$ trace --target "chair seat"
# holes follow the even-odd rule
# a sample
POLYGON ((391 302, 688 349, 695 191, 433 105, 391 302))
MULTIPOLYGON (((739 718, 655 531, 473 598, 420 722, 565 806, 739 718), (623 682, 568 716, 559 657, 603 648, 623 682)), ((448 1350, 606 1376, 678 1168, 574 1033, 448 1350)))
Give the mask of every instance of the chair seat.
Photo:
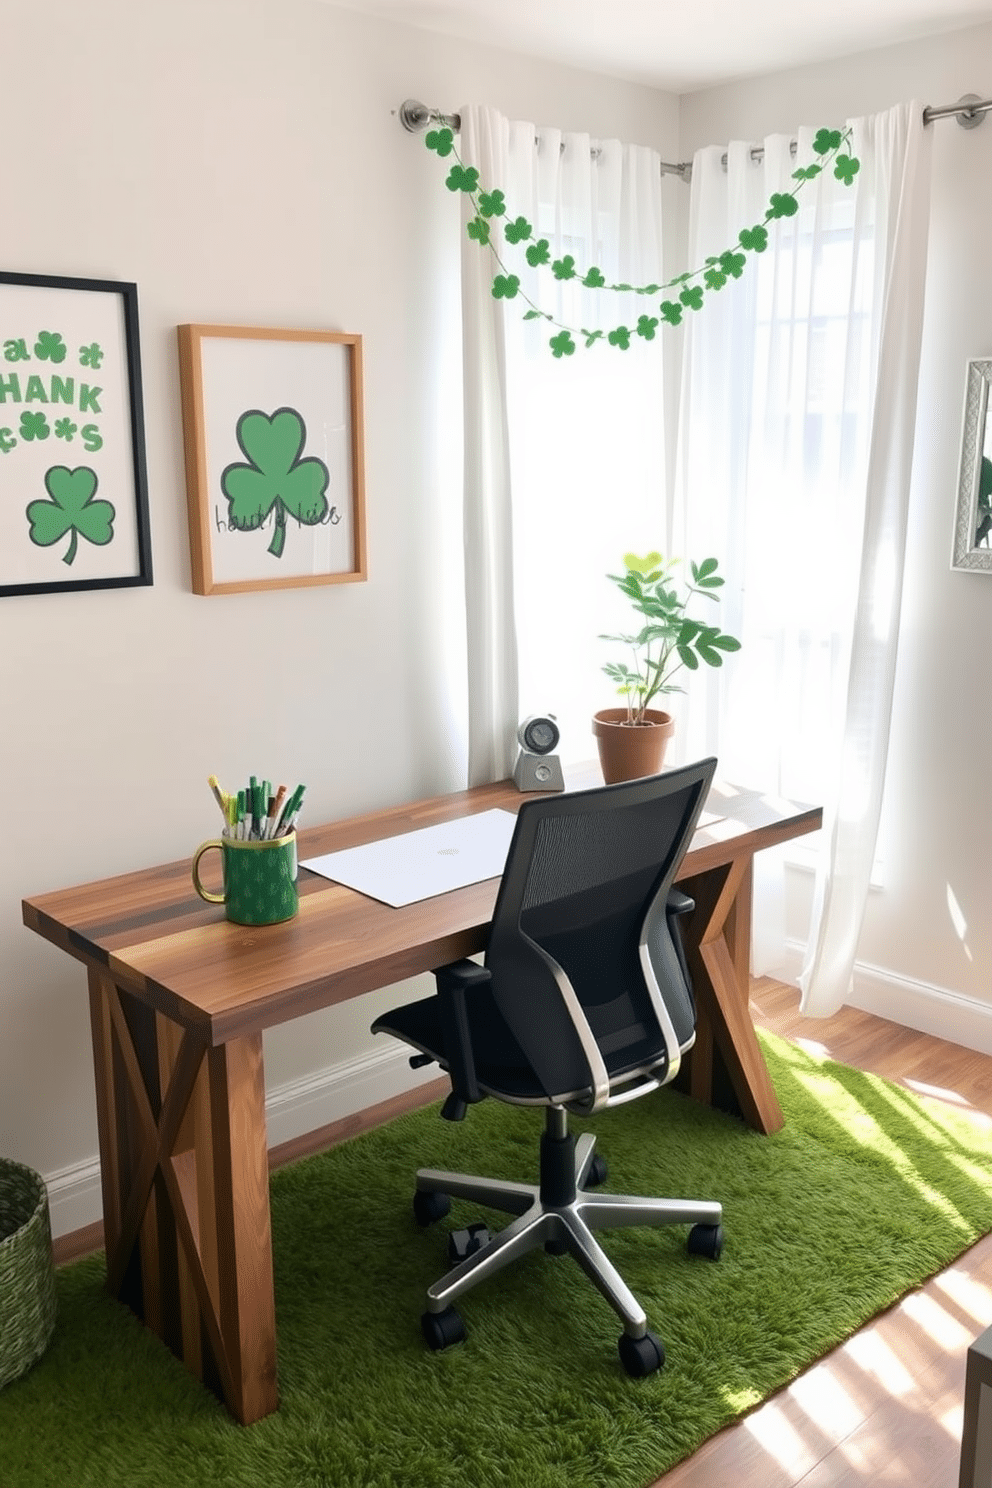
MULTIPOLYGON (((488 984, 473 988, 466 1002, 477 1077, 481 1086, 488 1092, 506 1096, 509 1100, 542 1101, 549 1098, 497 1007, 488 984)), ((620 1079, 626 1074, 643 1069, 664 1057, 664 1045, 633 1017, 627 998, 621 997, 585 1009, 611 1079, 620 1079)), ((372 1032, 387 1032, 407 1042, 446 1067, 444 1038, 439 998, 431 996, 386 1012, 373 1024, 372 1032)))

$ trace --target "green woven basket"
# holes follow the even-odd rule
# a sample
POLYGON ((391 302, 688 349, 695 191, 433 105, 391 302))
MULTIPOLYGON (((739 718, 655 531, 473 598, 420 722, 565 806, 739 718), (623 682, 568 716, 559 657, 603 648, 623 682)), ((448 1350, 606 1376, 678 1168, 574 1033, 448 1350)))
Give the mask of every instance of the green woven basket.
POLYGON ((0 1388, 19 1377, 42 1356, 50 1341, 55 1326, 56 1310, 55 1280, 47 1190, 41 1176, 26 1166, 8 1159, 0 1159, 0 1388))

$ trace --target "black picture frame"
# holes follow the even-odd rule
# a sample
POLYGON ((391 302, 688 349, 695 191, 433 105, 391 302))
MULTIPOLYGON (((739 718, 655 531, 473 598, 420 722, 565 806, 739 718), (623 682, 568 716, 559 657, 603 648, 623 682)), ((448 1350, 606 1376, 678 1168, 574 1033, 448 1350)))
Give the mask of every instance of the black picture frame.
POLYGON ((0 597, 152 585, 152 570, 136 283, 0 271, 0 597))

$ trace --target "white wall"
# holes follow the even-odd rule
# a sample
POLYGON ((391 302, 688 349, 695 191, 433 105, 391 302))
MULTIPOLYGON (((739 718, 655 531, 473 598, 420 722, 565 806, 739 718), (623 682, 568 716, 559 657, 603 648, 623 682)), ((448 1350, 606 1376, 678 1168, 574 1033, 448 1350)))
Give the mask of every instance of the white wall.
MULTIPOLYGON (((308 783, 306 819, 312 822, 462 786, 458 361, 442 348, 457 314, 457 202, 442 186, 440 165, 392 114, 408 95, 450 110, 469 100, 494 104, 514 116, 653 145, 670 157, 677 148, 677 100, 647 90, 370 20, 312 0, 172 0, 156 3, 0 0, 6 138, 0 204, 0 268, 138 283, 154 577, 150 589, 6 598, 0 605, 0 767, 6 787, 0 906, 0 1153, 28 1162, 52 1178, 56 1232, 97 1218, 96 1141, 84 970, 21 925, 21 897, 185 856, 219 825, 206 780, 213 771, 230 787, 253 773, 308 783), (175 326, 187 322, 343 329, 364 336, 369 575, 367 584, 207 598, 191 595, 175 326), (264 708, 233 699, 228 679, 236 658, 270 680, 264 708)), ((275 1031, 265 1040, 273 1141, 330 1118, 324 1069, 340 1065, 345 1099, 375 1099, 388 1074, 366 1031, 383 995, 275 1031)), ((21 497, 0 464, 0 500, 21 497)))
MULTIPOLYGON (((871 895, 860 949, 855 1001, 890 1017, 992 1052, 992 795, 988 768, 992 731, 992 693, 985 670, 992 619, 992 574, 952 572, 949 568, 967 359, 992 356, 992 296, 989 291, 992 232, 992 120, 969 132, 950 119, 934 123, 932 215, 918 421, 897 682, 881 839, 884 883, 871 895)), ((988 98, 992 84, 992 25, 686 96, 682 101, 682 152, 729 138, 754 139, 803 124, 832 125, 910 99, 935 106, 954 102, 967 93, 988 98)), ((809 878, 793 884, 793 931, 803 935, 809 899, 809 878)))

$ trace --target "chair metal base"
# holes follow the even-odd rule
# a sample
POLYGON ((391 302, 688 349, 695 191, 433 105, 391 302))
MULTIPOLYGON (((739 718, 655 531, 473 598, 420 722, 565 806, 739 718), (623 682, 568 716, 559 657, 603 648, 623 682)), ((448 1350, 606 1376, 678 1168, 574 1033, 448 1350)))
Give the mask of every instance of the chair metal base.
POLYGON ((432 1169, 420 1169, 416 1176, 417 1191, 467 1199, 518 1216, 427 1290, 427 1311, 436 1314, 444 1312, 457 1298, 532 1249, 550 1242, 565 1246, 619 1316, 626 1334, 637 1339, 647 1332, 646 1314, 594 1237, 594 1231, 636 1225, 661 1226, 679 1224, 715 1226, 721 1224, 722 1206, 715 1202, 615 1195, 584 1188, 594 1156, 595 1138, 586 1133, 574 1140, 574 1195, 565 1203, 551 1203, 542 1197, 542 1187, 432 1169))

